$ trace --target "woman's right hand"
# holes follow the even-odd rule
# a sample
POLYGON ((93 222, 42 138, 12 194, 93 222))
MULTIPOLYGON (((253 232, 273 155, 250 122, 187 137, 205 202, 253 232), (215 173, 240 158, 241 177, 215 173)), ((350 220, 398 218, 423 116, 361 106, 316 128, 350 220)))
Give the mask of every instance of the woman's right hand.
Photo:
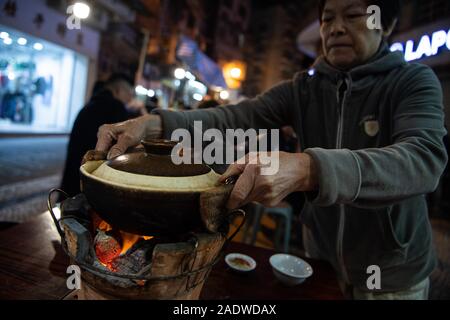
POLYGON ((149 138, 160 138, 162 135, 162 123, 159 115, 152 114, 115 124, 108 124, 102 125, 99 129, 97 136, 98 139, 96 147, 96 151, 107 153, 107 158, 110 159, 125 153, 128 148, 138 145, 142 139, 149 138))

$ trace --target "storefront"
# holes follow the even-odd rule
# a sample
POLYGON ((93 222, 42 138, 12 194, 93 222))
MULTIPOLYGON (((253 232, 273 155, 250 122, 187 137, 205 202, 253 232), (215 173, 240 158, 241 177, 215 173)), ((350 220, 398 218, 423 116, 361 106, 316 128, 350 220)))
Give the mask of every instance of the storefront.
POLYGON ((88 62, 86 57, 68 49, 0 25, 2 39, 0 39, 0 132, 66 132, 70 127, 72 113, 78 110, 84 103, 84 97, 86 90, 88 62))
POLYGON ((2 12, 2 21, 0 25, 0 134, 19 133, 68 133, 78 112, 85 103, 88 96, 88 90, 95 79, 99 37, 97 32, 84 26, 79 30, 70 30, 66 28, 66 16, 49 8, 41 1, 32 1, 26 8, 22 6, 23 2, 18 2, 16 10, 13 15, 2 12), (36 17, 40 17, 42 22, 36 25, 36 17))
POLYGON ((440 81, 443 89, 444 101, 444 105, 446 113, 446 125, 450 129, 450 17, 433 23, 414 28, 408 32, 402 33, 394 36, 392 40, 391 50, 396 50, 404 52, 405 60, 412 62, 416 62, 425 64, 431 67, 436 74, 440 81))

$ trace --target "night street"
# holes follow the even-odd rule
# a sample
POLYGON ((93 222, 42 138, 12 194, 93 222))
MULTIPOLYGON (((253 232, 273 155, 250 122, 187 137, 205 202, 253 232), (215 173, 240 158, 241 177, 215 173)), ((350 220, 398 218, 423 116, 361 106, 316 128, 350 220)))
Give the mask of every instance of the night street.
MULTIPOLYGON (((170 303, 145 305, 157 318, 220 318, 220 302, 239 301, 222 309, 239 319, 291 317, 313 300, 430 300, 421 306, 434 308, 439 300, 450 300, 450 0, 0 0, 0 300, 166 300, 170 303), (179 300, 196 301, 190 305, 177 304, 179 300)), ((335 310, 325 303, 311 303, 317 318, 320 310, 335 310)), ((115 306, 126 313, 138 308, 115 306)))
POLYGON ((48 192, 51 188, 58 187, 61 179, 65 158, 68 138, 64 137, 33 137, 31 138, 0 138, 0 221, 13 222, 22 222, 45 211, 48 192))

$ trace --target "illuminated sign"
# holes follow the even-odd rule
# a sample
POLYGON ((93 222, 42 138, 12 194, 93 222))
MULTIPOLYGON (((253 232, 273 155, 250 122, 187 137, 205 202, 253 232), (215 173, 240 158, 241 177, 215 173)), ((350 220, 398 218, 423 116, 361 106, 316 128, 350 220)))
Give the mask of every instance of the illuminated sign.
POLYGON ((413 40, 408 40, 406 44, 399 42, 394 43, 390 46, 391 51, 400 51, 404 52, 405 60, 407 61, 411 61, 420 59, 424 57, 429 57, 437 55, 440 51, 440 48, 450 50, 450 30, 447 31, 441 30, 432 33, 431 37, 428 35, 423 35, 420 40, 416 48, 413 40))

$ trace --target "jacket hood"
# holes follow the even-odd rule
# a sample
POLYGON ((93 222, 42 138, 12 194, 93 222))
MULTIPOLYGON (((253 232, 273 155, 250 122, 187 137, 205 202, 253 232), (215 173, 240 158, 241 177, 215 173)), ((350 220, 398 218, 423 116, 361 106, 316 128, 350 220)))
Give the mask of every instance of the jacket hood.
POLYGON ((391 52, 386 41, 383 41, 377 52, 369 61, 362 65, 357 66, 349 71, 341 71, 332 66, 328 63, 323 55, 319 56, 312 67, 319 73, 329 76, 337 81, 344 74, 350 75, 353 80, 356 81, 369 75, 373 75, 379 73, 384 73, 396 68, 407 64, 401 52, 391 52))

